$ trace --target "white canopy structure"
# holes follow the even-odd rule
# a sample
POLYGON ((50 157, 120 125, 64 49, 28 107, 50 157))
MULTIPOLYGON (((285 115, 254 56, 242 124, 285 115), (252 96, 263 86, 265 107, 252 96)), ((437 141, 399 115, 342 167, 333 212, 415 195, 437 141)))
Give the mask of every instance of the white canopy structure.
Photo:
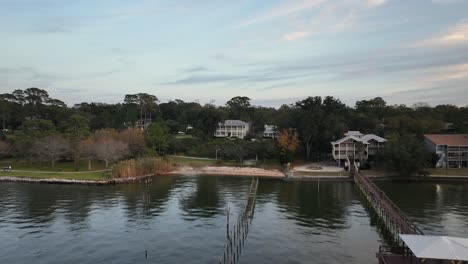
POLYGON ((424 259, 452 260, 459 261, 468 261, 468 239, 455 237, 441 236, 410 235, 399 234, 400 237, 413 253, 417 258, 424 259))

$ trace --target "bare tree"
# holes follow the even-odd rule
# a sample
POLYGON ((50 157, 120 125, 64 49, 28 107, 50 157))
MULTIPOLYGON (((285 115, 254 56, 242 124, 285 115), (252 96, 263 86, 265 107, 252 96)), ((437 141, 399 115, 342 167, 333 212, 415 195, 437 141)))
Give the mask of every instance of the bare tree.
POLYGON ((75 155, 75 159, 79 160, 80 159, 86 159, 88 162, 88 170, 92 170, 91 161, 96 157, 94 149, 95 141, 89 138, 79 142, 79 143, 74 154, 75 155))
POLYGON ((141 129, 135 128, 128 128, 119 133, 119 139, 123 142, 128 144, 129 152, 130 155, 134 157, 141 155, 144 151, 146 144, 144 133, 141 129))
POLYGON ((0 157, 3 157, 9 154, 11 149, 11 145, 8 143, 4 141, 0 141, 0 157))
POLYGON ((69 145, 68 141, 61 136, 57 135, 51 135, 43 138, 35 142, 32 147, 32 153, 38 157, 41 160, 45 159, 50 161, 53 168, 55 166, 55 162, 58 160, 69 151, 69 145))
POLYGON ((98 138, 93 146, 94 152, 97 158, 106 162, 106 168, 108 168, 109 162, 113 162, 118 160, 122 158, 128 154, 128 144, 121 141, 110 138, 108 139, 102 138, 98 138))

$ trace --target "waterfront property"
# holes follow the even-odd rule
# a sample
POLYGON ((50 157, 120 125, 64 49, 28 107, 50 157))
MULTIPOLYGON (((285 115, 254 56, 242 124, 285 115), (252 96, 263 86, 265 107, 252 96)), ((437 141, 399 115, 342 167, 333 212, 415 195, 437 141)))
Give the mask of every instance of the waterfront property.
POLYGON ((277 127, 273 125, 264 125, 263 139, 264 138, 272 138, 272 139, 276 138, 277 134, 277 127))
POLYGON ((425 134, 425 144, 428 150, 437 155, 438 159, 436 163, 437 168, 468 168, 468 134, 425 134))
POLYGON ((331 142, 332 146, 332 154, 334 159, 338 162, 339 166, 348 166, 346 159, 353 156, 356 162, 365 161, 369 160, 369 158, 374 156, 385 147, 386 139, 373 134, 363 134, 358 131, 348 131, 343 138, 333 142, 331 142))
POLYGON ((224 122, 220 122, 217 127, 214 135, 215 137, 232 138, 239 138, 243 139, 247 134, 248 133, 250 128, 249 124, 240 120, 225 120, 224 122))

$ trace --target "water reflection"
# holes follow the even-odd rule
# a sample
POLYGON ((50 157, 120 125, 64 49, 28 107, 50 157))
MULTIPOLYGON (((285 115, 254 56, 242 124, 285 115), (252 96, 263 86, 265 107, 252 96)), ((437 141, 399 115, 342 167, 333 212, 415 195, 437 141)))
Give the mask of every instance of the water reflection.
MULTIPOLYGON (((83 186, 0 183, 0 263, 144 263, 144 250, 149 252, 149 263, 213 263, 218 261, 225 240, 226 206, 231 208, 232 220, 242 209, 250 183, 250 178, 209 177, 156 177, 151 184, 142 184, 107 186, 83 186)), ((359 198, 353 184, 346 182, 286 182, 262 179, 259 185, 255 215, 241 259, 245 263, 310 263, 375 263, 375 254, 381 240, 359 198)), ((428 234, 460 235, 468 233, 468 184, 399 183, 381 182, 381 186, 395 202, 428 234)))
POLYGON ((219 193, 219 189, 218 178, 208 177, 197 177, 193 183, 188 187, 188 192, 185 193, 180 201, 181 207, 184 212, 184 219, 189 220, 195 220, 200 217, 207 218, 214 217, 219 214, 223 212, 222 204, 224 204, 223 199, 219 193))
POLYGON ((449 183, 445 184, 441 183, 415 182, 402 182, 392 183, 387 182, 378 184, 397 205, 422 229, 425 234, 459 236, 464 236, 459 231, 464 230, 468 234, 468 184, 464 183, 449 183))

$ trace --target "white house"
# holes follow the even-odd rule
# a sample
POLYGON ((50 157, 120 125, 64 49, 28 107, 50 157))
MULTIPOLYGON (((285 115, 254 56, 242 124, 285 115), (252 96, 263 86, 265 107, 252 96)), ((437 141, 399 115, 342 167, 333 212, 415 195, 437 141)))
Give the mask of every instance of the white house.
POLYGON ((338 162, 339 166, 343 165, 347 166, 348 164, 346 162, 348 157, 352 160, 353 156, 355 161, 368 160, 370 156, 375 156, 378 152, 384 148, 386 140, 383 138, 373 134, 369 134, 365 135, 357 131, 348 131, 345 135, 345 137, 333 142, 331 142, 332 146, 332 154, 334 159, 338 162))
POLYGON ((264 138, 276 138, 277 134, 276 129, 277 131, 277 127, 273 125, 264 125, 263 139, 264 138))
POLYGON ((424 134, 425 140, 425 144, 429 151, 438 155, 438 159, 435 167, 442 168, 455 168, 468 167, 468 134, 424 134))
POLYGON ((248 133, 250 128, 248 123, 238 120, 225 120, 224 122, 220 122, 217 127, 215 133, 214 137, 235 137, 243 139, 248 133))

